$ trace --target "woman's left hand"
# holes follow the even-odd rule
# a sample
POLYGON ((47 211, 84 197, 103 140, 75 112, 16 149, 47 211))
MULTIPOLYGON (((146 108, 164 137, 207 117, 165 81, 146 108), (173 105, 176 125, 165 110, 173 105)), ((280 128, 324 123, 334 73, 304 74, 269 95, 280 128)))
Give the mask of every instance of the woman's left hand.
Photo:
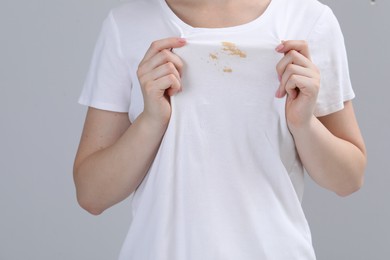
POLYGON ((286 108, 286 118, 290 130, 296 129, 307 126, 312 118, 314 117, 314 110, 320 86, 320 73, 318 68, 312 63, 307 42, 298 40, 291 40, 287 41, 283 41, 280 45, 276 47, 276 51, 286 54, 279 62, 276 68, 280 81, 280 85, 275 95, 278 98, 283 98, 287 93, 286 108))

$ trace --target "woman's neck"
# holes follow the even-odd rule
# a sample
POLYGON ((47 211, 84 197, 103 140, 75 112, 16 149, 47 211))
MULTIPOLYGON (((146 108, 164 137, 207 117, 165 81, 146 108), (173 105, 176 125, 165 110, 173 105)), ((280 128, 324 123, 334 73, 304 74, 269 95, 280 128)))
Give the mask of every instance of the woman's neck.
POLYGON ((271 0, 165 0, 175 14, 186 23, 194 27, 213 28, 218 28, 235 26, 247 23, 262 15, 268 6, 271 0))
MULTIPOLYGON (((246 0, 165 0, 170 3, 174 3, 178 4, 179 3, 183 4, 202 5, 208 5, 212 4, 221 5, 228 4, 236 2, 236 3, 249 2, 246 0)), ((253 0, 252 2, 254 2, 253 0)))

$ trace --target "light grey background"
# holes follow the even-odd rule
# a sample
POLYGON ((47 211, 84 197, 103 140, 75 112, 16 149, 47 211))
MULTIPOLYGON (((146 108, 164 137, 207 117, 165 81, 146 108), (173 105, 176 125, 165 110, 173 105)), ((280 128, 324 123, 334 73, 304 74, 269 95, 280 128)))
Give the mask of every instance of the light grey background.
MULTIPOLYGON (((28 259, 51 260, 90 259, 101 260, 116 259, 130 222, 129 201, 125 201, 97 217, 88 214, 77 206, 72 177, 72 165, 86 110, 76 103, 90 62, 92 52, 101 24, 109 9, 118 4, 116 0, 66 0, 52 0, 20 1, 2 0, 0 4, 0 203, 0 260, 23 260, 28 259)), ((319 260, 361 260, 390 259, 390 215, 389 200, 390 196, 389 151, 390 115, 388 73, 390 66, 390 15, 390 2, 383 0, 377 0, 377 6, 371 6, 368 0, 326 0, 322 1, 331 6, 338 17, 344 33, 348 50, 352 80, 357 97, 354 102, 358 119, 368 147, 369 157, 365 186, 358 193, 346 198, 341 198, 320 188, 308 179, 303 205, 313 233, 313 240, 319 260)))

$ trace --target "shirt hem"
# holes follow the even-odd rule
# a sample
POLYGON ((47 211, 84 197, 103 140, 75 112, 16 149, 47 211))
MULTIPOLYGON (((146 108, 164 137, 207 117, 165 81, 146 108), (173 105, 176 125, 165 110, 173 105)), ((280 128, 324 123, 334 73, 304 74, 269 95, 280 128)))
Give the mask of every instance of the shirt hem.
POLYGON ((351 100, 355 98, 355 94, 354 93, 350 93, 350 94, 345 96, 341 102, 335 103, 319 109, 313 114, 317 117, 320 117, 328 115, 339 111, 343 109, 344 107, 344 102, 351 100))
POLYGON ((79 104, 82 105, 95 108, 97 109, 109 111, 114 112, 128 113, 128 107, 119 106, 116 104, 107 103, 103 102, 99 102, 95 101, 87 100, 80 98, 78 101, 79 104))

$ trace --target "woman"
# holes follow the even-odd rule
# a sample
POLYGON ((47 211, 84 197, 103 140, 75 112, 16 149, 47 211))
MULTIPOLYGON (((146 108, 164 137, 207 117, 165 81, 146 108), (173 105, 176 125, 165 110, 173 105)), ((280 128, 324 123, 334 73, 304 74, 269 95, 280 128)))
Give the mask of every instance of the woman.
POLYGON ((309 228, 300 204, 303 192, 303 166, 318 185, 345 197, 361 188, 366 160, 365 146, 356 121, 351 100, 354 96, 350 81, 343 37, 336 19, 328 7, 314 0, 166 0, 134 0, 112 10, 103 25, 86 82, 79 102, 89 107, 74 167, 74 176, 79 204, 92 214, 98 214, 132 194, 133 219, 119 259, 214 259, 315 259, 309 228))

